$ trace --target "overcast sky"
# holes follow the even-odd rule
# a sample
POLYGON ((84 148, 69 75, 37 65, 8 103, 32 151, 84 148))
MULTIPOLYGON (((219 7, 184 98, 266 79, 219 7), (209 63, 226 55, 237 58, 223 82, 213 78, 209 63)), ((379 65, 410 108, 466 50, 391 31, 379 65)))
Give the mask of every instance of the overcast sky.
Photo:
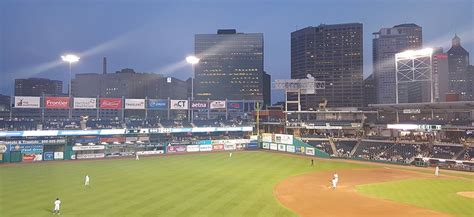
MULTIPOLYGON (((424 46, 441 46, 449 50, 452 36, 456 33, 461 37, 462 44, 470 53, 474 52, 474 0, 335 0, 325 1, 307 0, 269 1, 247 0, 198 0, 190 1, 168 0, 10 0, 0 0, 0 94, 13 95, 14 78, 42 77, 62 80, 66 82, 69 78, 67 65, 60 61, 60 55, 70 52, 81 54, 81 61, 73 66, 73 73, 101 73, 101 60, 105 55, 108 59, 108 72, 114 72, 123 68, 132 68, 139 72, 165 73, 184 80, 191 75, 191 67, 179 64, 186 55, 193 53, 194 33, 215 33, 218 28, 235 28, 238 32, 257 33, 264 33, 265 47, 265 69, 274 79, 290 77, 290 33, 296 29, 311 26, 316 26, 322 23, 329 24, 357 22, 363 23, 364 37, 364 73, 365 77, 372 73, 372 33, 377 31, 382 27, 389 27, 402 23, 415 23, 423 27, 424 46)), ((281 100, 282 94, 275 93, 272 101, 281 100)))

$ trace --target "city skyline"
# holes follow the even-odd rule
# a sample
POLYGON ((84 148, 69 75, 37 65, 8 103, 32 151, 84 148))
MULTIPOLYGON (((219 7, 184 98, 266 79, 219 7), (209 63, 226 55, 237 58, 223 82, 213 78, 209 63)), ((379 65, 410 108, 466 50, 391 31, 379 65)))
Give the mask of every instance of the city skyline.
MULTIPOLYGON (((140 72, 170 73, 168 75, 184 80, 191 76, 191 67, 183 63, 185 57, 193 52, 194 34, 214 32, 218 28, 235 28, 242 32, 263 32, 265 42, 265 71, 272 75, 272 79, 290 78, 290 32, 310 26, 317 26, 321 23, 330 24, 353 22, 360 22, 364 24, 364 78, 372 73, 372 33, 383 27, 397 25, 403 23, 415 23, 423 28, 424 46, 440 46, 447 50, 455 33, 461 38, 464 47, 470 52, 474 51, 473 31, 473 2, 459 0, 457 1, 420 1, 412 4, 410 8, 403 7, 403 2, 358 1, 316 2, 303 1, 291 2, 279 1, 270 5, 268 1, 256 2, 249 8, 234 1, 224 3, 211 1, 174 2, 120 1, 111 5, 111 1, 88 2, 84 1, 71 1, 67 3, 55 1, 44 1, 40 3, 32 1, 2 1, 0 5, 2 30, 0 65, 0 72, 3 78, 0 82, 0 93, 9 95, 13 93, 14 79, 36 77, 62 80, 66 84, 69 78, 67 65, 60 60, 60 56, 68 52, 80 53, 81 61, 73 66, 73 73, 101 73, 101 58, 105 56, 109 59, 109 73, 124 68, 132 68, 140 72), (390 16, 388 12, 397 12, 397 16, 390 16), (230 8, 240 13, 229 13, 230 8), (293 15, 289 17, 280 15, 285 13, 293 15), (88 17, 80 16, 87 11, 88 17), (359 8, 359 10, 347 10, 351 8, 359 8), (334 11, 341 12, 332 15, 334 11), (61 34, 55 34, 58 29, 61 34), (64 17, 63 21, 57 17, 64 17), (427 14, 434 16, 423 16, 427 14)), ((272 94, 272 103, 282 99, 282 94, 272 94)))

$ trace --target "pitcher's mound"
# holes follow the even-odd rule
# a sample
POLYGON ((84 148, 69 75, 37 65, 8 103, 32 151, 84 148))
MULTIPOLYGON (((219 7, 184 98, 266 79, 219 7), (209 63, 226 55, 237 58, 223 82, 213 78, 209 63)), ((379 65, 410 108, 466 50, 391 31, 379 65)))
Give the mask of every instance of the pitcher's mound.
POLYGON ((467 197, 470 198, 474 198, 474 192, 458 192, 457 194, 461 196, 467 197))

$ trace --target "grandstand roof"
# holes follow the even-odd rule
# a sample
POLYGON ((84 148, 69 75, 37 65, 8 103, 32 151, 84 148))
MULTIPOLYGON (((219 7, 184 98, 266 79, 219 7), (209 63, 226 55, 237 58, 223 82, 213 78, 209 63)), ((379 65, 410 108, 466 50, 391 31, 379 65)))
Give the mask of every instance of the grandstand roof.
POLYGON ((474 110, 474 101, 457 101, 455 102, 446 102, 424 103, 410 103, 388 104, 369 104, 369 107, 378 109, 379 110, 398 111, 396 110, 400 111, 404 109, 431 109, 454 110, 462 110, 469 111, 474 110))

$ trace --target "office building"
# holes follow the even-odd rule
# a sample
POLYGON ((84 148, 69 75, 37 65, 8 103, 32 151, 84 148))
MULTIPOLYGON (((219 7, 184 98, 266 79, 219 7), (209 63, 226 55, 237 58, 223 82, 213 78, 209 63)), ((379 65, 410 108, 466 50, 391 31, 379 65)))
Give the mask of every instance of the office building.
POLYGON ((40 96, 44 95, 53 96, 63 95, 62 88, 63 90, 63 85, 62 81, 57 80, 53 80, 41 78, 30 78, 26 79, 15 79, 15 88, 14 92, 15 96, 40 96))
POLYGON ((264 41, 262 33, 237 33, 235 29, 222 29, 217 31, 217 34, 195 34, 195 54, 201 61, 195 65, 194 94, 194 99, 239 100, 262 100, 266 105, 270 103, 270 96, 266 96, 269 92, 269 86, 264 85, 264 80, 268 78, 264 71, 264 41))
POLYGON ((307 27, 291 33, 291 79, 301 79, 306 78, 308 74, 312 75, 316 80, 325 82, 325 90, 317 90, 316 94, 308 95, 304 95, 301 100, 303 110, 315 109, 324 98, 328 101, 328 107, 359 107, 363 106, 363 25, 359 23, 342 24, 328 25, 322 24, 316 27, 307 27))
POLYGON ((450 80, 449 88, 450 92, 459 95, 459 99, 462 101, 470 100, 474 100, 471 96, 472 85, 469 81, 470 79, 468 75, 469 56, 469 52, 464 49, 461 45, 461 40, 456 34, 452 40, 452 44, 451 48, 447 52, 448 56, 449 72, 449 82, 450 80))
POLYGON ((422 48, 422 28, 415 24, 400 24, 402 25, 397 25, 391 28, 383 28, 373 34, 373 67, 376 90, 376 95, 377 103, 382 104, 386 104, 395 103, 395 54, 408 50, 416 50, 422 48))
POLYGON ((376 104, 376 92, 375 83, 374 74, 372 74, 365 79, 364 80, 364 90, 363 88, 364 96, 364 106, 368 106, 370 104, 376 104))

